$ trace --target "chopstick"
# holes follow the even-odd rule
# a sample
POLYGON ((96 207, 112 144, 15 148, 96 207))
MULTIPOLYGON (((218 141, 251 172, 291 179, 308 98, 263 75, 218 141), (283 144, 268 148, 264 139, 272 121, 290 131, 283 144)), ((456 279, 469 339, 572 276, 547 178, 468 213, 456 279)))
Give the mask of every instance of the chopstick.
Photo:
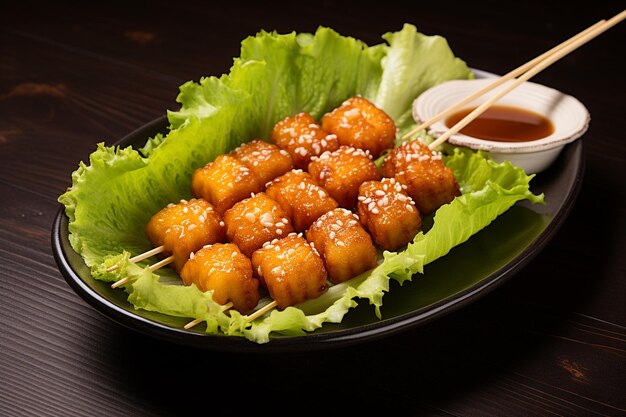
MULTIPOLYGON (((430 144, 429 148, 434 149, 443 143, 451 136, 455 134, 485 111, 490 106, 502 97, 521 84, 552 64, 586 43, 593 39, 626 18, 626 9, 607 21, 602 20, 562 44, 561 44, 508 74, 508 78, 502 81, 498 81, 490 84, 485 88, 476 93, 456 104, 450 109, 443 113, 449 114, 449 112, 489 91, 514 77, 509 74, 521 72, 521 68, 528 69, 521 76, 510 83, 507 87, 502 89, 487 100, 471 112, 464 118, 430 144)), ((414 131, 418 131, 422 129, 414 129, 414 131)))
POLYGON ((426 121, 416 127, 402 137, 403 141, 414 134, 451 114, 451 113, 509 80, 520 75, 533 67, 537 64, 553 54, 604 24, 607 20, 603 19, 593 25, 533 59, 513 70, 503 76, 497 78, 492 82, 460 101, 426 121))

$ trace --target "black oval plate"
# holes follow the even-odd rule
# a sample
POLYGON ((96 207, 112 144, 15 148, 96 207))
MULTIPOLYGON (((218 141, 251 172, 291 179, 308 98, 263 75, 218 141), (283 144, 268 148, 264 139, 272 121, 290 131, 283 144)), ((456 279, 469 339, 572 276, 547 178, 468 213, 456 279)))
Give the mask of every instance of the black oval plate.
MULTIPOLYGON (((381 320, 375 316, 372 306, 362 304, 352 309, 339 324, 325 323, 322 328, 303 336, 272 336, 267 344, 257 344, 244 338, 203 333, 203 325, 186 331, 183 325, 190 320, 137 309, 126 301, 124 290, 110 288, 110 284, 93 278, 80 255, 73 250, 68 239, 68 219, 62 206, 55 218, 52 231, 52 245, 54 256, 60 270, 71 287, 89 304, 109 318, 131 329, 162 339, 191 346, 219 350, 269 352, 334 348, 374 340, 416 327, 456 310, 480 298, 511 277, 526 264, 546 245, 563 223, 577 197, 584 171, 582 139, 566 146, 554 164, 531 181, 531 189, 535 194, 545 193, 546 205, 532 205, 525 202, 518 203, 477 234, 442 258, 425 266, 424 275, 416 275, 411 282, 405 282, 401 287, 392 279, 389 292, 384 295, 381 320)), ((146 140, 160 132, 166 133, 168 123, 164 116, 147 124, 120 140, 116 145, 138 148, 144 145, 146 140)))

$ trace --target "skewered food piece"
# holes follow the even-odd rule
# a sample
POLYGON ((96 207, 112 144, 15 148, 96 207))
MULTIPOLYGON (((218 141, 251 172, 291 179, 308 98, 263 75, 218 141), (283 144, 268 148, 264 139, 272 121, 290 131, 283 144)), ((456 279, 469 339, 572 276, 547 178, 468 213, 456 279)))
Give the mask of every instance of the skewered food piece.
POLYGON ((283 237, 294 231, 290 220, 278 202, 270 199, 263 191, 238 202, 224 213, 224 221, 226 225, 226 234, 229 241, 237 245, 245 256, 251 257, 253 252, 258 249, 265 243, 274 239, 283 237))
POLYGON ((357 209, 361 222, 377 245, 384 250, 394 251, 408 244, 418 232, 421 226, 421 217, 413 201, 406 193, 400 183, 393 178, 383 178, 382 181, 367 181, 360 185, 357 209))
POLYGON ((257 177, 250 168, 234 156, 225 154, 226 155, 220 155, 213 161, 198 169, 193 173, 192 180, 192 192, 194 196, 203 198, 210 202, 216 208, 218 212, 222 214, 237 202, 251 195, 262 190, 264 184, 257 177))
POLYGON ((443 164, 440 153, 433 151, 418 139, 406 142, 391 151, 383 160, 382 170, 384 177, 392 177, 407 187, 406 192, 414 201, 420 213, 424 216, 433 212, 442 205, 451 202, 455 197, 460 195, 460 189, 452 171, 443 164))
POLYGON ((314 118, 310 114, 302 111, 294 116, 287 117, 276 123, 271 133, 271 139, 275 144, 289 153, 293 159, 295 168, 306 170, 310 161, 312 156, 318 156, 327 151, 333 151, 339 148, 339 143, 336 135, 328 133, 321 129, 314 118))
POLYGON ((368 151, 347 146, 342 146, 337 150, 332 152, 328 151, 323 153, 320 157, 313 160, 309 165, 309 172, 318 184, 328 191, 331 196, 336 200, 340 207, 348 209, 354 209, 357 204, 358 191, 359 187, 363 182, 371 180, 381 180, 381 174, 373 161, 371 156, 368 151))
POLYGON ((241 145, 232 151, 231 155, 237 158, 255 174, 261 184, 265 184, 269 181, 285 173, 293 168, 293 162, 291 157, 288 152, 271 143, 256 139, 250 142, 241 145))
POLYGON ((176 271, 180 271, 190 254, 208 244, 226 241, 225 224, 221 216, 210 203, 203 199, 182 200, 176 204, 170 204, 151 217, 145 228, 145 232, 152 245, 156 247, 162 245, 164 249, 163 254, 174 255, 174 266, 176 271))
POLYGON ((323 130, 336 135, 340 145, 349 146, 369 151, 375 159, 385 150, 393 147, 397 129, 393 120, 381 109, 365 98, 358 96, 354 96, 344 102, 338 107, 323 116, 321 124, 323 130))
POLYGON ((281 239, 275 239, 253 253, 252 258, 252 263, 254 270, 274 301, 281 310, 287 307, 319 296, 327 290, 327 273, 322 259, 317 251, 307 241, 301 234, 292 233, 281 239))
POLYGON ((269 197, 278 202, 291 220, 295 231, 300 232, 304 231, 324 213, 337 207, 337 202, 330 196, 326 190, 316 184, 313 178, 310 174, 299 169, 294 169, 271 181, 268 185, 265 192, 269 197))
POLYGON ((323 259, 331 281, 336 284, 345 281, 377 266, 377 252, 370 236, 360 223, 357 215, 343 208, 337 208, 322 215, 306 232, 306 238, 321 255, 323 259))
POLYGON ((185 285, 195 284, 202 292, 213 290, 212 298, 216 302, 223 305, 229 302, 233 302, 233 307, 242 314, 249 312, 257 305, 260 298, 259 289, 259 281, 253 277, 252 265, 250 259, 243 254, 235 244, 229 243, 218 243, 211 245, 207 245, 195 253, 191 253, 189 259, 182 268, 180 275, 185 285))

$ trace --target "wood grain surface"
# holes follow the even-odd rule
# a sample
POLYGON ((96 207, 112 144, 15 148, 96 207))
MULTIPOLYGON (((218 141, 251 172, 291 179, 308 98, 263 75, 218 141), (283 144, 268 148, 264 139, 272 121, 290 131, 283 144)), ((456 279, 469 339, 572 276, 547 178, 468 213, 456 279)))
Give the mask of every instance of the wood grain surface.
POLYGON ((510 281, 481 300, 425 326, 377 341, 330 351, 266 355, 207 352, 178 346, 132 332, 96 312, 72 291, 57 268, 50 247, 52 221, 59 208, 58 197, 71 183, 71 174, 101 140, 109 144, 177 106, 175 100, 181 83, 228 72, 242 39, 264 30, 312 32, 321 24, 371 44, 382 42, 379 35, 413 22, 423 33, 444 35, 455 53, 473 67, 503 74, 599 20, 622 11, 624 1, 595 1, 576 5, 539 2, 380 2, 376 3, 294 2, 115 2, 94 6, 81 2, 2 2, 0 9, 0 416, 241 416, 249 413, 407 415, 466 416, 621 416, 626 414, 626 145, 623 129, 626 93, 626 26, 620 24, 532 79, 580 98, 592 115, 591 127, 583 139, 586 167, 583 185, 572 212, 547 247, 510 281))

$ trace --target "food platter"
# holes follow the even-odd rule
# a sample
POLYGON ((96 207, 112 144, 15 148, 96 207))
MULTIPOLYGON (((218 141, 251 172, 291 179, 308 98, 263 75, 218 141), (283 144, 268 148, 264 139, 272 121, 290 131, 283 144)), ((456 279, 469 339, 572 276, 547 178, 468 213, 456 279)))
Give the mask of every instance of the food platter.
MULTIPOLYGON (((274 335, 267 344, 256 344, 244 338, 204 333, 202 326, 188 330, 182 328, 190 319, 169 316, 144 310, 137 310, 126 300, 124 292, 92 277, 88 268, 69 243, 68 219, 62 206, 55 218, 52 231, 53 252, 60 270, 69 284, 80 297, 102 314, 120 324, 150 336, 190 346, 217 350, 275 352, 334 348, 374 340, 416 327, 452 312, 480 298, 513 276, 541 251, 564 222, 577 196, 584 170, 582 141, 578 140, 566 146, 555 163, 531 181, 531 190, 536 194, 545 193, 546 205, 519 203, 500 216, 490 225, 443 257, 426 266, 423 275, 418 275, 401 286, 392 281, 390 291, 384 295, 381 320, 377 317, 372 306, 362 303, 348 313, 340 323, 325 323, 322 328, 303 336, 290 336, 274 335)), ((166 131, 168 123, 164 116, 141 127, 120 140, 116 145, 138 148, 144 145, 147 138, 166 131)), ((490 75, 481 71, 475 71, 480 78, 490 75)))

